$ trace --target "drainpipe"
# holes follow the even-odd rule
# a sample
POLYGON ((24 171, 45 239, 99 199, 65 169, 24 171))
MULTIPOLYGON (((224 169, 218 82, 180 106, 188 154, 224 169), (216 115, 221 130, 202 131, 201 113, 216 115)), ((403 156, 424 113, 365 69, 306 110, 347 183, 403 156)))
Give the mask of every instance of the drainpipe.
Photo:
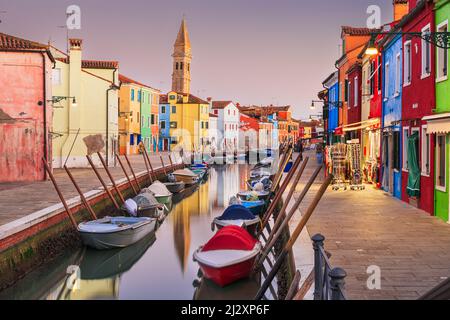
MULTIPOLYGON (((44 157, 46 162, 48 163, 48 145, 47 138, 48 140, 47 125, 47 92, 46 87, 47 83, 46 78, 46 53, 41 52, 43 67, 43 109, 43 114, 44 136, 44 157)), ((47 178, 47 173, 45 169, 44 171, 44 180, 48 179, 47 178)))
POLYGON ((115 76, 118 69, 115 69, 113 73, 113 79, 112 84, 106 91, 106 161, 107 167, 109 164, 109 93, 110 91, 119 89, 120 87, 115 84, 115 76))

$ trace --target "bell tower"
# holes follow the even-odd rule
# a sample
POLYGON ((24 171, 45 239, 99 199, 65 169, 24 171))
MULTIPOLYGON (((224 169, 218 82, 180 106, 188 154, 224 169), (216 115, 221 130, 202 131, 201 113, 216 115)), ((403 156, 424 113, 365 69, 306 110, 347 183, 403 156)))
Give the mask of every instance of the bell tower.
POLYGON ((179 93, 189 94, 190 90, 191 74, 190 76, 192 55, 191 54, 191 46, 188 32, 185 19, 183 18, 176 40, 174 46, 174 51, 172 55, 173 59, 172 87, 172 91, 179 93))

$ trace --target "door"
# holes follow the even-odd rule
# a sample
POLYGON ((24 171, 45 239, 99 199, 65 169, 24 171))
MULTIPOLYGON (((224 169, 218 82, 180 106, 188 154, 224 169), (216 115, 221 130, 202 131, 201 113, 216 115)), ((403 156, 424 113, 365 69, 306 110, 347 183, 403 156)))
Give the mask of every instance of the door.
POLYGON ((164 151, 168 151, 169 149, 168 150, 169 146, 168 139, 164 139, 163 142, 164 143, 163 148, 164 151))

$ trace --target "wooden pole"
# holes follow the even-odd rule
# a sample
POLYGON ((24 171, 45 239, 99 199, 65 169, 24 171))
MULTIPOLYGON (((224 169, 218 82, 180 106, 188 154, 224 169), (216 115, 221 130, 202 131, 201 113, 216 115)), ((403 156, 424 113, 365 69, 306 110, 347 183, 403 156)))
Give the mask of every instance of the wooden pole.
POLYGON ((67 213, 72 224, 76 230, 78 230, 78 226, 66 201, 65 200, 52 172, 45 158, 42 158, 44 165, 45 170, 50 178, 57 193, 67 213))
MULTIPOLYGON (((152 166, 150 158, 148 154, 145 146, 143 146, 144 150, 144 153, 147 159, 148 163, 149 164, 152 175, 154 175, 155 179, 156 181, 157 179, 157 177, 153 169, 153 166, 152 166)), ((153 181, 154 180, 150 181, 153 182, 153 181)))
POLYGON ((261 299, 273 280, 281 267, 285 259, 289 252, 292 248, 306 224, 320 201, 327 189, 331 182, 332 178, 330 175, 321 186, 310 205, 297 226, 288 242, 283 250, 277 259, 273 269, 272 269, 262 285, 255 298, 256 301, 261 299))
MULTIPOLYGON (((122 168, 123 172, 125 175, 127 179, 129 184, 133 190, 136 196, 137 194, 138 196, 138 192, 131 180, 120 158, 118 154, 116 154, 116 157, 118 161, 121 168, 122 168)), ((138 187, 139 189, 139 184, 138 187)))
POLYGON ((131 172, 138 187, 138 189, 141 189, 139 182, 135 174, 135 172, 127 155, 125 153, 124 156, 129 167, 131 172))
POLYGON ((120 209, 120 208, 116 200, 109 189, 108 188, 105 182, 98 171, 89 155, 86 155, 87 159, 91 166, 94 172, 101 183, 103 187, 107 193, 110 199, 116 208, 116 209, 120 209))
POLYGON ((142 154, 144 161, 144 162, 147 172, 150 182, 151 183, 153 183, 153 178, 149 169, 149 166, 148 166, 146 157, 144 153, 145 153, 145 150, 143 154, 142 152, 142 154))
POLYGON ((110 179, 115 190, 119 197, 123 204, 124 202, 125 204, 125 200, 118 187, 105 161, 101 155, 100 152, 97 152, 97 154, 107 174, 110 179))
MULTIPOLYGON (((281 211, 279 215, 279 219, 277 219, 278 225, 275 230, 275 225, 269 236, 268 242, 267 242, 263 249, 263 252, 259 259, 255 265, 257 269, 262 264, 265 258, 266 258, 270 251, 275 245, 278 239, 283 235, 283 231, 294 214, 302 202, 307 193, 317 177, 323 166, 319 166, 310 178, 307 184, 303 190, 301 194, 291 209, 288 214, 287 217, 283 217, 286 211, 281 211), (280 226, 280 221, 282 222, 280 226)), ((284 210, 286 210, 287 206, 285 203, 284 210)))
POLYGON ((64 168, 74 186, 79 194, 81 200, 85 207, 88 211, 94 220, 97 220, 97 216, 85 197, 79 186, 75 180, 73 176, 65 164, 64 167, 64 168))
POLYGON ((299 284, 301 279, 301 275, 300 271, 297 270, 295 274, 294 278, 291 284, 287 294, 284 300, 293 300, 299 289, 299 284))
POLYGON ((175 170, 171 155, 170 156, 170 152, 169 155, 168 155, 171 168, 172 173, 174 170, 175 170))

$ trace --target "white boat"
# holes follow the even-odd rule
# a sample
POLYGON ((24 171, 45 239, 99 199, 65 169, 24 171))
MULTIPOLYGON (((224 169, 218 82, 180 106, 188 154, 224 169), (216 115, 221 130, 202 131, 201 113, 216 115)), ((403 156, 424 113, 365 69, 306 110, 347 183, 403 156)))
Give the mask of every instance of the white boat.
POLYGON ((173 195, 167 188, 164 184, 159 181, 155 181, 154 183, 147 188, 142 190, 142 192, 147 193, 147 192, 153 194, 157 201, 163 204, 168 204, 172 199, 172 195, 173 195))
POLYGON ((177 170, 172 174, 176 177, 177 181, 181 181, 185 183, 187 185, 192 185, 198 183, 199 179, 198 175, 186 168, 184 169, 177 170))
POLYGON ((124 248, 137 242, 153 231, 154 231, 156 224, 156 219, 145 217, 105 217, 105 218, 87 222, 80 223, 78 226, 78 230, 85 245, 100 250, 119 248, 124 248))

